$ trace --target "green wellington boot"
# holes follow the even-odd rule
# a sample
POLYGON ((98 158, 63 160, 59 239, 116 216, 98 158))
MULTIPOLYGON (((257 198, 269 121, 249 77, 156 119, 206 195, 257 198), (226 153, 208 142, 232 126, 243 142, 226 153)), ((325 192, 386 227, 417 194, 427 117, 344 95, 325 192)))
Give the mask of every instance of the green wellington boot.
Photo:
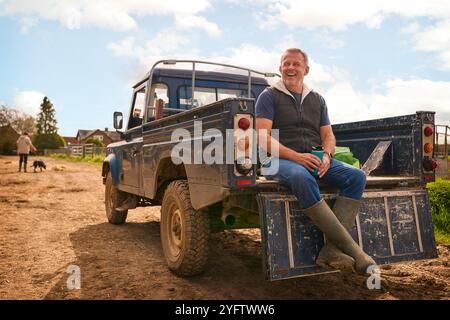
MULTIPOLYGON (((326 238, 326 243, 319 253, 316 263, 321 266, 330 266, 334 268, 349 271, 353 271, 354 259, 344 253, 339 249, 330 241, 326 238)), ((354 224, 357 215, 359 211, 361 201, 349 198, 338 196, 332 209, 335 215, 348 232, 350 232, 354 224)))
POLYGON ((355 262, 354 267, 357 273, 366 274, 368 266, 376 265, 375 261, 363 251, 353 239, 323 199, 322 200, 309 208, 302 210, 324 234, 327 238, 346 254, 353 258, 355 262))

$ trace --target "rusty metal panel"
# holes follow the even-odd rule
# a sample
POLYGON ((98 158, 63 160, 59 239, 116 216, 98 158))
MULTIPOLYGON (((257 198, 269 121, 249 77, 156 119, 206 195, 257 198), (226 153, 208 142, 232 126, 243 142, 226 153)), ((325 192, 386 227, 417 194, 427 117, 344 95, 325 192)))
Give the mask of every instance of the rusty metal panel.
POLYGON ((324 241, 322 232, 316 227, 312 223, 306 216, 302 214, 295 199, 292 195, 276 193, 262 193, 257 197, 260 210, 261 223, 265 275, 267 280, 271 281, 317 274, 335 272, 335 270, 323 268, 316 265, 315 261, 320 249, 323 245, 324 241), (262 212, 261 208, 266 208, 262 212))
POLYGON ((372 256, 387 257, 391 255, 391 251, 388 221, 386 216, 384 200, 381 196, 377 198, 369 198, 364 200, 361 206, 360 212, 357 218, 361 226, 361 234, 362 244, 359 245, 367 252, 370 249, 372 256))
POLYGON ((405 196, 403 197, 393 197, 388 199, 388 203, 390 210, 390 216, 392 229, 394 249, 396 255, 414 253, 419 252, 419 241, 416 226, 412 197, 405 196))
MULTIPOLYGON (((356 242, 360 244, 365 252, 372 256, 378 264, 383 264, 432 258, 437 257, 437 253, 428 199, 427 190, 366 192, 363 199, 361 209, 351 233, 356 242)), ((265 272, 268 280, 277 280, 323 273, 335 272, 335 270, 322 268, 316 265, 315 261, 324 243, 323 233, 301 212, 295 197, 290 193, 264 192, 258 195, 258 205, 260 210, 265 272)), ((325 193, 324 198, 331 207, 336 195, 325 193)))

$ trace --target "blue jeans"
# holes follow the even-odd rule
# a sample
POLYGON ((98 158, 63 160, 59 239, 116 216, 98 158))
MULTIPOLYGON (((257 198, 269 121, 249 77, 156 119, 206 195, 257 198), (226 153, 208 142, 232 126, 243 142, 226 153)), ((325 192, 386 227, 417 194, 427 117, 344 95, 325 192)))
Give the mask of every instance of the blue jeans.
MULTIPOLYGON (((316 179, 309 170, 297 163, 286 159, 279 159, 279 168, 277 173, 273 175, 267 176, 267 178, 277 180, 282 184, 288 187, 295 195, 299 202, 301 209, 309 208, 321 200, 319 187, 316 179)), ((326 173, 320 180, 333 187, 337 187, 340 191, 339 195, 345 197, 360 200, 364 191, 366 183, 366 177, 363 171, 340 161, 332 159, 329 170, 326 173)))

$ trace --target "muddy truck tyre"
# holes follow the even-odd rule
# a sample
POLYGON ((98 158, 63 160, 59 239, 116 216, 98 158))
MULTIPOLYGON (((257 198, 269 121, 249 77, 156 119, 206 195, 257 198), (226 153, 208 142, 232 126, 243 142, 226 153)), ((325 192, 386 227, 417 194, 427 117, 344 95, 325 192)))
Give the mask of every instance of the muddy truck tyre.
POLYGON ((120 211, 115 210, 118 204, 123 202, 126 198, 126 194, 120 191, 113 185, 111 173, 109 171, 106 178, 105 189, 105 204, 106 214, 108 221, 112 224, 119 225, 125 223, 127 216, 128 210, 120 211))
POLYGON ((191 203, 188 182, 185 180, 180 180, 170 183, 166 190, 162 201, 160 231, 163 250, 169 269, 176 275, 185 277, 199 274, 204 270, 207 263, 208 255, 208 240, 210 231, 208 218, 204 212, 194 210, 191 203))

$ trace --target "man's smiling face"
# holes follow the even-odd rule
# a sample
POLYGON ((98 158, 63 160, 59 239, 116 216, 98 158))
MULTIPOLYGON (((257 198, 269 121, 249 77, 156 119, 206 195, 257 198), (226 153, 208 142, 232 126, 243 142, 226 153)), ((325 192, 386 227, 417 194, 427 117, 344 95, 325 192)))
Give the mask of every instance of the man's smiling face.
POLYGON ((281 74, 284 83, 287 89, 301 93, 304 76, 308 74, 310 68, 305 64, 304 57, 300 52, 288 52, 290 51, 284 53, 279 70, 281 74))

